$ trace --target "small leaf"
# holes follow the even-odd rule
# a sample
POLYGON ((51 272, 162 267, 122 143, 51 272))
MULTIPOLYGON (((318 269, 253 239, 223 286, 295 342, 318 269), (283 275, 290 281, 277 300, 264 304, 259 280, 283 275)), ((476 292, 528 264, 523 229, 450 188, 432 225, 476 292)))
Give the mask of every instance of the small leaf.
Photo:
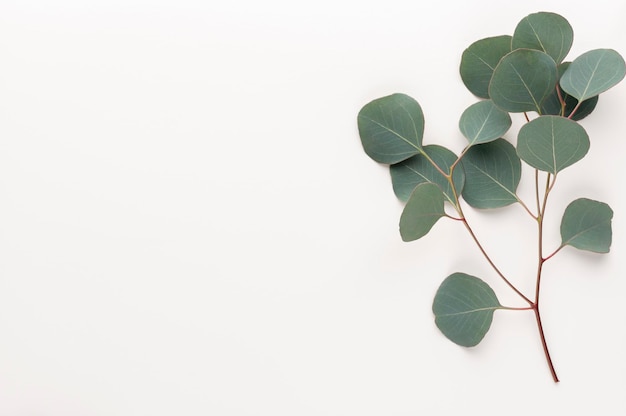
POLYGON ((507 35, 485 38, 473 43, 463 52, 460 67, 460 74, 463 81, 468 90, 480 98, 489 98, 488 88, 493 72, 501 58, 511 51, 511 36, 507 35))
POLYGON ((364 150, 372 159, 380 163, 391 164, 399 162, 419 153, 421 149, 424 127, 424 117, 420 105, 412 98, 403 94, 395 94, 377 99, 365 105, 358 114, 358 128, 364 150))
POLYGON ((435 318, 435 323, 444 335, 453 342, 464 347, 472 347, 480 343, 490 328, 495 310, 502 308, 493 290, 481 279, 462 273, 454 273, 446 278, 442 283, 436 293, 432 307, 435 318))
POLYGON ((529 15, 520 21, 515 30, 512 41, 512 49, 525 48, 540 50, 548 54, 558 63, 562 62, 568 53, 572 45, 573 39, 573 29, 567 20, 558 14, 545 12, 540 12, 529 15))
POLYGON ((459 126, 462 133, 468 140, 470 145, 490 142, 502 136, 510 128, 512 121, 508 113, 495 106, 491 100, 487 100, 473 104, 464 111, 460 119, 459 126))
POLYGON ((569 119, 557 116, 541 116, 527 123, 519 130, 518 137, 517 152, 520 158, 534 168, 554 174, 582 159, 586 154, 590 146, 588 136, 584 128, 574 121, 569 119))
POLYGON ((521 162, 513 145, 504 139, 499 139, 492 142, 475 146, 469 149, 463 157, 462 162, 466 179, 462 195, 466 202, 472 207, 481 209, 500 208, 519 201, 516 192, 521 176, 521 162))
MULTIPOLYGON (((456 204, 453 191, 448 181, 427 159, 423 154, 419 154, 399 163, 390 166, 390 170, 394 192, 399 199, 406 202, 416 186, 422 183, 429 182, 438 185, 443 192, 447 200, 454 205, 456 204)), ((442 146, 434 145, 428 145, 423 147, 423 152, 427 154, 446 174, 449 174, 451 165, 457 160, 457 156, 451 151, 442 146)), ((462 191, 464 184, 464 173, 462 169, 455 169, 453 176, 453 181, 458 193, 462 191)))
MULTIPOLYGON (((542 104, 541 115, 559 115, 565 117, 569 117, 573 110, 578 107, 575 114, 571 118, 576 121, 582 120, 583 119, 593 112, 598 102, 599 96, 592 97, 582 102, 579 107, 578 104, 578 100, 561 90, 561 96, 565 103, 565 108, 562 115, 562 110, 558 92, 555 87, 555 89, 548 98, 546 98, 542 104)), ((558 67, 559 80, 565 71, 569 66, 571 62, 563 62, 558 67)))
POLYGON ((428 233, 433 226, 441 217, 445 215, 444 206, 444 196, 440 188, 436 185, 432 183, 422 183, 416 187, 406 204, 400 218, 400 231, 402 239, 407 242, 419 239, 428 233))
POLYGON ((581 198, 569 204, 564 213, 560 228, 562 240, 562 246, 569 245, 579 249, 600 253, 605 253, 609 252, 612 239, 611 221, 613 216, 613 211, 607 204, 589 199, 581 198))
POLYGON ((622 80, 626 74, 626 64, 620 54, 611 49, 597 49, 585 53, 574 60, 568 67, 560 81, 561 88, 570 95, 580 101, 583 101, 604 92, 614 86, 622 80))

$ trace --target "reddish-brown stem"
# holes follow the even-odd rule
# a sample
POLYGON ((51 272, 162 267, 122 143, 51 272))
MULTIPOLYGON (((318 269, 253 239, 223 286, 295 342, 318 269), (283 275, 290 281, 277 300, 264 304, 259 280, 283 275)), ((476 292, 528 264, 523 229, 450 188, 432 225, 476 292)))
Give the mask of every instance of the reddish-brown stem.
POLYGON ((533 309, 534 311, 540 336, 542 345, 548 366, 550 370, 553 379, 556 384, 559 380, 554 367, 547 345, 547 344, 539 310, 538 305, 535 304, 533 309))
MULTIPOLYGON (((552 375, 554 382, 559 382, 547 345, 539 311, 539 307, 541 280, 543 265, 547 259, 543 257, 543 223, 548 197, 553 185, 554 185, 556 178, 555 176, 551 183, 551 175, 549 173, 547 176, 544 194, 543 201, 539 209, 539 213, 537 218, 538 228, 538 262, 536 280, 535 299, 533 304, 533 308, 535 315, 542 345, 548 366, 552 375)), ((539 207, 538 173, 537 175, 536 173, 537 201, 539 207)))

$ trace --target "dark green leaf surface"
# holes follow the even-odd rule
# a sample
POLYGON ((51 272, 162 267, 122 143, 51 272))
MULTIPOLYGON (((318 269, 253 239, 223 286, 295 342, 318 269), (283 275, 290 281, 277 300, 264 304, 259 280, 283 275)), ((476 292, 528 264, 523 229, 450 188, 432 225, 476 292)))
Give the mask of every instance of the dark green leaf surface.
POLYGON ((463 157, 462 162, 466 178, 462 196, 471 207, 482 209, 499 208, 509 205, 518 201, 516 192, 521 176, 521 162, 513 145, 504 139, 499 139, 492 142, 475 146, 469 149, 463 157))
MULTIPOLYGON (((454 205, 456 204, 452 188, 447 180, 427 159, 423 154, 419 154, 399 163, 390 166, 390 170, 394 192, 399 199, 406 202, 416 186, 422 183, 428 182, 437 184, 443 192, 447 200, 454 205)), ((451 165, 456 161, 457 157, 453 152, 441 146, 435 145, 423 146, 423 151, 448 175, 451 165)), ((453 180, 458 193, 460 193, 464 185, 464 174, 462 169, 455 169, 453 180)))
POLYGON ((484 337, 491 326, 494 310, 502 308, 493 290, 481 279, 462 273, 454 273, 444 280, 437 291, 433 304, 433 310, 436 324, 443 334, 454 343, 466 347, 476 346, 484 337))
POLYGON ((518 134, 517 152, 520 158, 534 168, 554 174, 582 159, 588 151, 590 145, 588 136, 584 128, 574 121, 558 116, 541 116, 524 125, 520 130, 518 134))
POLYGON ((506 35, 491 37, 479 40, 473 43, 463 52, 460 67, 460 74, 463 81, 468 90, 480 98, 489 98, 489 94, 488 89, 492 74, 500 59, 511 51, 511 36, 506 35))
POLYGON ((441 217, 445 215, 444 206, 444 196, 441 190, 436 184, 430 183, 422 183, 415 188, 403 210, 400 220, 400 231, 403 241, 411 241, 419 239, 428 233, 433 226, 441 217))
POLYGON ((495 106, 491 100, 485 100, 472 105, 465 110, 460 118, 459 127, 462 133, 467 139, 470 146, 477 144, 490 142, 502 136, 510 127, 512 123, 511 119, 508 113, 495 106))
POLYGON ((515 30, 512 41, 512 49, 525 48, 534 49, 542 51, 549 55, 554 59, 556 63, 560 63, 567 55, 572 45, 573 39, 573 29, 567 20, 558 14, 545 12, 540 12, 529 15, 520 21, 515 30))
POLYGON ((613 216, 613 210, 606 204, 601 202, 583 198, 574 201, 568 205, 563 216, 560 229, 562 240, 562 246, 569 245, 579 249, 600 253, 605 253, 609 252, 612 239, 611 221, 613 216))
MULTIPOLYGON (((565 102, 565 108, 562 115, 562 110, 558 92, 555 88, 548 98, 546 98, 542 104, 542 115, 560 115, 568 118, 578 104, 578 100, 561 90, 561 96, 565 102)), ((599 96, 594 96, 582 102, 582 103, 578 108, 572 119, 576 121, 582 120, 587 116, 592 113, 596 106, 598 101, 599 96)), ((559 80, 561 78, 565 71, 569 66, 571 62, 563 62, 558 67, 559 80)))
POLYGON ((489 87, 489 94, 495 105, 506 111, 511 112, 541 111, 541 104, 550 94, 556 86, 557 80, 557 69, 555 61, 546 53, 530 49, 518 49, 504 56, 494 71, 489 87))
POLYGON ((421 149, 424 127, 424 117, 420 105, 412 98, 403 94, 395 94, 377 99, 365 105, 358 114, 358 128, 363 147, 366 153, 374 160, 381 163, 390 164, 397 163, 419 153, 421 149))
POLYGON ((580 101, 583 101, 606 91, 621 81, 626 74, 626 66, 623 58, 616 51, 609 49, 597 49, 585 53, 574 60, 568 67, 560 81, 561 88, 567 93, 580 101))

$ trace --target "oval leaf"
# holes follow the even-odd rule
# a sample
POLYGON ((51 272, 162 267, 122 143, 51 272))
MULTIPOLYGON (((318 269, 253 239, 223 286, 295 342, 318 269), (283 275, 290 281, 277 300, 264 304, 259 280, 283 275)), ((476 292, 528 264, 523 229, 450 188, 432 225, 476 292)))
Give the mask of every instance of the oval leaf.
POLYGON ((519 130, 518 137, 517 152, 520 158, 534 168, 554 174, 582 159, 588 151, 590 145, 588 136, 584 128, 574 121, 569 119, 557 116, 541 116, 527 123, 519 130))
MULTIPOLYGON (((422 183, 428 182, 436 184, 443 192, 446 199, 455 206, 456 204, 454 194, 451 186, 447 179, 433 166, 423 154, 419 154, 399 163, 390 166, 390 170, 394 192, 399 199, 403 201, 407 201, 416 186, 422 183)), ((423 151, 445 172, 448 174, 453 163, 457 161, 457 156, 451 151, 442 146, 434 145, 423 146, 423 151)), ((453 176, 453 181, 458 192, 460 193, 464 185, 464 173, 462 169, 455 169, 453 176)))
POLYGON ((563 216, 560 229, 562 240, 562 246, 569 245, 579 249, 600 253, 605 253, 609 252, 612 239, 611 221, 613 216, 613 210, 606 204, 601 202, 583 198, 574 201, 568 205, 563 216))
POLYGON ((561 88, 580 102, 606 91, 621 81, 626 74, 626 64, 620 54, 611 49, 597 49, 585 53, 574 60, 568 67, 560 81, 561 88))
POLYGON ((361 140, 365 151, 371 158, 380 163, 391 164, 399 162, 419 153, 421 149, 424 127, 424 117, 420 105, 412 98, 403 94, 395 94, 377 99, 365 105, 358 114, 358 127, 361 140))
POLYGON ((542 51, 549 55, 558 63, 562 62, 568 53, 573 43, 573 29, 567 20, 558 14, 545 12, 540 12, 529 15, 520 21, 515 30, 512 41, 512 49, 525 48, 534 49, 542 51))
POLYGON ((519 201, 516 192, 521 176, 521 162, 513 145, 504 139, 499 139, 492 142, 475 146, 469 149, 463 157, 462 162, 466 179, 463 191, 463 197, 470 206, 481 209, 500 208, 519 201))
MULTIPOLYGON (((542 109, 541 114, 546 115, 558 115, 569 118, 573 110, 577 108, 576 113, 571 118, 576 121, 582 120, 594 111, 599 98, 597 95, 582 102, 580 106, 578 106, 578 100, 568 94, 564 91, 561 91, 561 96, 565 103, 565 108, 562 108, 559 98, 559 94, 556 89, 546 98, 542 104, 542 109)), ((571 62, 564 62, 558 66, 559 80, 565 71, 569 66, 571 62)))
POLYGON ((473 104, 464 111, 460 119, 459 127, 463 135, 467 138, 470 146, 477 144, 490 142, 502 136, 510 128, 512 121, 508 113, 495 106, 491 100, 487 100, 473 104))
POLYGON ((444 197, 442 192, 438 186, 432 183, 422 183, 416 187, 406 204, 400 218, 400 231, 403 241, 411 241, 419 239, 428 233, 433 226, 441 217, 445 215, 444 206, 444 197))
POLYGON ((506 111, 511 112, 541 111, 541 103, 555 89, 557 81, 557 69, 555 61, 547 54, 538 50, 526 49, 517 49, 505 56, 495 69, 489 87, 489 94, 495 105, 506 111))
POLYGON ((432 307, 435 318, 435 323, 444 335, 453 342, 464 347, 472 347, 478 344, 489 330, 495 309, 502 308, 493 290, 481 279, 462 273, 454 273, 446 278, 442 283, 436 293, 432 307))
POLYGON ((495 68, 502 57, 511 52, 511 36, 507 35, 503 35, 479 40, 473 43, 463 52, 460 67, 460 74, 463 82, 470 92, 481 98, 489 98, 488 86, 495 68))

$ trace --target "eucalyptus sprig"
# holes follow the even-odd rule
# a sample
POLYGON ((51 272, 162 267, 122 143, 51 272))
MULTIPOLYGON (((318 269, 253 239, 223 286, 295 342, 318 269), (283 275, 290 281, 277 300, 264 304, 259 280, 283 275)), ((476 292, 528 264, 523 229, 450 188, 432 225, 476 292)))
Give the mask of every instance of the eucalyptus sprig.
POLYGON ((408 242, 424 237, 442 217, 462 224, 492 269, 524 303, 523 307, 502 306, 491 286, 481 279, 461 272, 453 273, 442 282, 435 295, 432 308, 437 326, 448 339, 464 347, 474 347, 487 335, 495 310, 526 310, 534 313, 544 353, 554 382, 559 382, 547 345, 540 313, 540 292, 544 264, 567 246, 598 253, 608 253, 611 245, 613 211, 606 203, 584 198, 575 199, 566 208, 560 224, 561 244, 548 252, 544 246, 544 221, 550 197, 560 172, 579 161, 587 154, 590 144, 588 134, 579 122, 597 108, 598 96, 621 81, 626 73, 626 65, 619 53, 611 49, 595 49, 580 55, 571 62, 564 61, 573 43, 573 30, 566 18, 554 13, 538 12, 527 16, 518 23, 513 34, 485 38, 472 43, 462 54, 460 66, 461 79, 470 92, 481 100, 468 107, 460 117, 459 128, 468 143, 459 155, 440 145, 423 145, 424 117, 419 103, 407 95, 397 93, 374 100, 365 105, 358 114, 358 128, 364 150, 374 161, 389 165, 394 192, 405 204, 399 223, 401 238, 408 242), (519 290, 494 262, 481 243, 464 213, 466 205, 479 210, 499 209, 517 203, 536 225, 538 242, 534 294, 528 295, 519 290), (522 175, 522 162, 534 171, 535 197, 533 203, 523 201, 517 191, 522 175), (518 131, 516 145, 504 137, 512 125, 511 113, 522 114, 526 122, 518 131), (445 209, 446 204, 450 206, 451 216, 445 209))

